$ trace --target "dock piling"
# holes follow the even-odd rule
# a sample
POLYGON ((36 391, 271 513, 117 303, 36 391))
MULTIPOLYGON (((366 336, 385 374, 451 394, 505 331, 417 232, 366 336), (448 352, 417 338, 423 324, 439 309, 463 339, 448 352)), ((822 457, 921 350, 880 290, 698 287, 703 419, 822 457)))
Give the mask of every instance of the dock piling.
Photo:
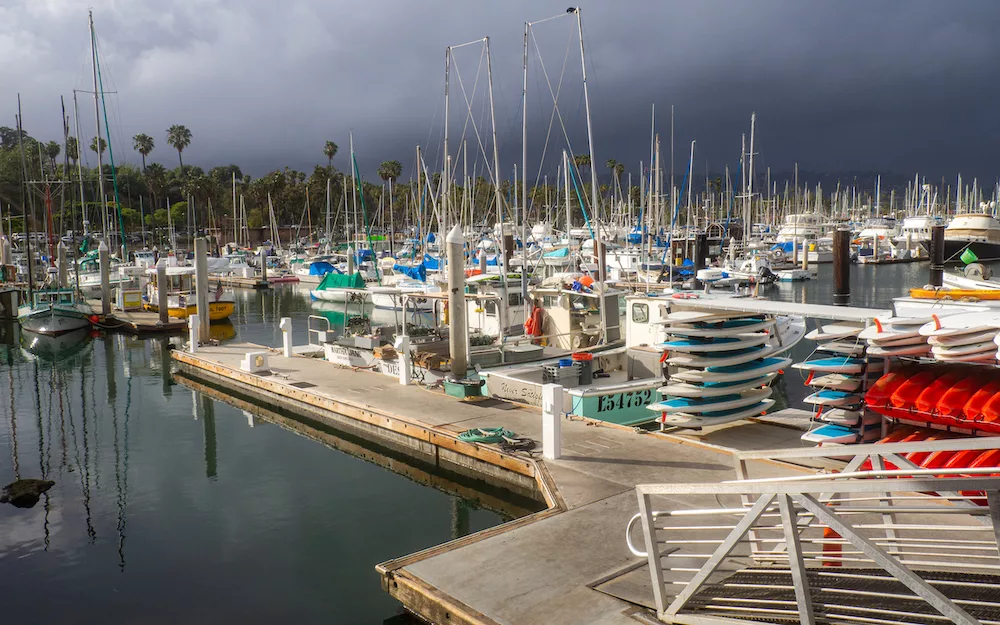
MULTIPOLYGON (((59 288, 63 289, 68 287, 67 258, 67 249, 64 243, 60 242, 57 247, 57 256, 58 280, 59 288)), ((0 264, 4 264, 1 261, 0 264)))
POLYGON ((268 283, 267 270, 267 254, 266 249, 262 247, 260 252, 261 274, 262 280, 265 284, 268 283))
POLYGON ((936 225, 931 227, 930 250, 930 286, 934 288, 940 288, 943 284, 944 258, 944 236, 945 226, 941 225, 936 225))
POLYGON ((162 258, 157 262, 156 271, 157 297, 157 302, 159 318, 159 323, 164 324, 169 323, 167 273, 166 260, 162 258))
POLYGON ((11 264, 11 247, 10 242, 5 236, 0 239, 0 266, 5 266, 11 264))
POLYGON ((564 392, 562 385, 549 383, 542 385, 542 442, 544 459, 553 460, 561 457, 561 418, 563 410, 564 392))
POLYGON ((199 316, 196 312, 188 317, 189 331, 189 347, 188 351, 193 354, 196 354, 198 349, 200 334, 200 323, 199 316))
POLYGON ((283 346, 283 356, 290 359, 293 355, 292 324, 292 319, 289 317, 282 317, 279 322, 279 326, 282 332, 283 346))
POLYGON ((101 285, 102 315, 109 315, 111 311, 110 267, 109 248, 103 240, 98 247, 98 255, 101 285))
POLYGON ((352 276, 355 272, 355 259, 354 250, 352 246, 348 246, 346 251, 347 257, 347 274, 352 276))
POLYGON ((197 237, 194 242, 195 264, 195 284, 197 307, 197 313, 202 322, 200 326, 199 339, 203 342, 207 342, 210 338, 210 324, 208 271, 207 240, 203 237, 197 237))
POLYGON ((449 346, 451 361, 451 373, 454 379, 459 380, 466 378, 468 366, 468 332, 465 297, 464 252, 465 240, 460 226, 455 225, 446 237, 448 284, 448 301, 450 321, 449 346))
MULTIPOLYGON (((703 233, 698 233, 695 238, 694 261, 694 273, 696 277, 700 269, 706 269, 708 253, 708 242, 707 235, 703 233)), ((695 288, 701 288, 701 281, 695 277, 695 288)))
POLYGON ((837 229, 833 235, 834 294, 833 299, 834 306, 847 306, 850 298, 850 276, 849 272, 850 254, 850 241, 851 231, 844 229, 837 229))
POLYGON ((804 270, 808 270, 809 267, 808 262, 808 243, 804 240, 802 244, 802 251, 801 268, 804 270))

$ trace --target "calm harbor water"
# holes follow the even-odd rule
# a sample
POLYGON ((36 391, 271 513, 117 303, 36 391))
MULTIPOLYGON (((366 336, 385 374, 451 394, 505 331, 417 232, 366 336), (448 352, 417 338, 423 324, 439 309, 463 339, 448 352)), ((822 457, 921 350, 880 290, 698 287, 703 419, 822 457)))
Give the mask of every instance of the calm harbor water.
MULTIPOLYGON (((15 323, 0 327, 0 485, 18 476, 52 479, 57 483, 32 510, 0 505, 0 584, 11 623, 139 622, 144 623, 396 622, 399 606, 381 590, 372 565, 523 515, 537 506, 475 484, 461 483, 329 429, 218 400, 220 393, 195 391, 170 376, 168 348, 164 339, 139 340, 121 335, 96 336, 68 350, 24 342, 15 323), (391 463, 401 474, 382 467, 391 463)), ((343 324, 343 307, 311 302, 305 287, 287 286, 267 291, 238 291, 233 323, 213 326, 215 338, 280 345, 279 317, 294 318, 296 343, 307 342, 306 321, 310 314, 326 318, 335 329, 343 324)), ((927 263, 851 268, 852 305, 889 308, 893 298, 927 282, 927 263)), ((832 266, 823 265, 818 281, 770 286, 761 294, 772 299, 825 304, 832 302, 832 266)), ((799 406, 805 391, 794 369, 777 383, 778 406, 799 406)), ((804 341, 793 350, 795 360, 805 360, 813 346, 804 341)), ((393 313, 375 312, 376 322, 392 322, 393 313)))
MULTIPOLYGON (((380 587, 373 565, 526 514, 538 504, 516 500, 477 484, 462 483, 328 429, 287 421, 280 425, 177 383, 168 373, 169 354, 162 339, 139 340, 119 334, 87 339, 73 349, 53 354, 51 346, 35 345, 38 356, 25 350, 16 323, 0 327, 0 485, 22 476, 55 480, 56 484, 32 510, 0 505, 0 586, 3 590, 6 619, 13 623, 275 623, 395 623, 400 608, 380 587), (379 466, 380 459, 402 471, 405 476, 379 466)), ((231 338, 277 344, 281 339, 270 329, 280 315, 298 317, 301 327, 311 310, 307 292, 284 289, 268 293, 242 292, 233 325, 220 330, 231 338)))

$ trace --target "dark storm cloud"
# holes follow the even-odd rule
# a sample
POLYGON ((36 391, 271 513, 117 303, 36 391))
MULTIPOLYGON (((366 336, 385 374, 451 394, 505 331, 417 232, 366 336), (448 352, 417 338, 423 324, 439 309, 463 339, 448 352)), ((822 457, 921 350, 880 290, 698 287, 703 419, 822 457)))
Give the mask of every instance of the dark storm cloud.
MULTIPOLYGON (((997 173, 994 155, 999 126, 995 111, 1000 95, 995 67, 1000 51, 1000 4, 991 1, 769 2, 703 0, 686 2, 583 2, 597 163, 616 157, 635 172, 639 160, 648 160, 650 107, 655 101, 665 155, 669 148, 669 106, 675 105, 678 170, 692 138, 697 140, 697 168, 718 170, 739 160, 740 134, 748 130, 751 110, 758 113, 757 149, 764 165, 787 170, 794 161, 811 170, 877 169, 951 176, 958 172, 992 179, 997 173)), ((378 161, 396 157, 409 170, 415 144, 424 144, 430 160, 440 152, 444 47, 491 36, 503 175, 519 160, 522 22, 563 13, 568 2, 457 2, 272 0, 105 0, 92 3, 105 65, 105 89, 118 91, 108 102, 120 156, 135 160, 128 137, 143 131, 157 139, 153 159, 172 165, 176 158, 165 143, 165 127, 185 123, 195 135, 184 160, 196 164, 239 163, 255 174, 286 164, 304 170, 321 161, 323 141, 333 138, 342 147, 339 165, 346 168, 347 133, 353 129, 361 166, 370 176, 378 161)), ((0 1, 0 124, 12 125, 16 91, 22 93, 27 130, 45 139, 58 136, 58 95, 91 88, 85 2, 74 0, 0 1)), ((535 32, 549 78, 556 83, 566 58, 566 75, 560 107, 576 152, 585 149, 578 53, 569 37, 572 21, 566 18, 538 26, 535 32)), ((533 50, 529 98, 531 173, 535 171, 548 124, 547 89, 533 50)), ((466 47, 456 57, 468 90, 475 79, 479 50, 466 47)), ((81 113, 84 137, 93 135, 93 103, 84 96, 81 113)), ((452 95, 453 136, 457 138, 465 110, 461 98, 452 95)), ((563 147, 558 132, 549 143, 553 159, 563 147)), ((484 123, 478 98, 473 119, 484 123)), ((472 153, 476 138, 467 132, 472 153)))

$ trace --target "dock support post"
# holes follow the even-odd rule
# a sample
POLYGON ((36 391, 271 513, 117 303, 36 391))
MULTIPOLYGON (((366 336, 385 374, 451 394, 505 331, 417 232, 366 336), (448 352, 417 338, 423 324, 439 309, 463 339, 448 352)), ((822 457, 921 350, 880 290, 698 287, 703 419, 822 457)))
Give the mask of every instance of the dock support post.
POLYGON ((5 237, 0 237, 0 266, 5 266, 11 264, 11 246, 9 240, 5 237))
POLYGON ((695 236, 694 262, 694 272, 695 276, 694 288, 697 289, 702 287, 701 281, 697 279, 698 270, 706 269, 708 253, 708 242, 706 233, 700 233, 695 236))
POLYGON ((279 322, 279 326, 282 332, 283 344, 283 355, 287 358, 291 358, 293 354, 292 325, 292 319, 289 317, 282 317, 279 322))
POLYGON ((159 322, 162 324, 169 324, 168 295, 167 274, 166 267, 166 260, 162 257, 157 263, 156 268, 157 302, 159 318, 159 322))
POLYGON ((189 331, 189 352, 193 354, 197 353, 199 343, 200 325, 199 314, 193 314, 188 317, 189 331))
POLYGON ((354 250, 352 246, 348 246, 346 251, 347 257, 347 274, 352 276, 355 272, 355 257, 354 250))
POLYGON ((482 248, 479 253, 479 269, 481 274, 484 275, 488 272, 488 261, 486 251, 482 248))
POLYGON ((109 315, 111 311, 110 276, 110 264, 109 249, 103 240, 98 247, 98 255, 101 285, 102 315, 109 315))
POLYGON ((261 277, 262 281, 266 284, 268 283, 267 270, 267 252, 266 248, 262 247, 260 253, 261 273, 261 277))
POLYGON ((834 295, 833 300, 834 305, 847 306, 850 298, 850 279, 849 275, 850 251, 850 231, 845 229, 838 229, 833 234, 834 295))
POLYGON ((448 283, 448 301, 450 322, 449 345, 451 361, 451 374, 456 381, 466 378, 468 366, 468 332, 465 297, 464 250, 465 239, 460 226, 456 224, 446 236, 448 283))
POLYGON ((564 391, 561 385, 551 383, 542 385, 542 434, 543 458, 549 460, 561 458, 561 421, 564 405, 564 391))
POLYGON ((397 353, 398 360, 400 369, 399 374, 399 383, 402 385, 408 385, 411 380, 411 367, 410 344, 409 337, 404 334, 397 337, 394 343, 394 347, 397 353))
POLYGON ((808 270, 808 242, 803 239, 802 247, 802 251, 801 268, 804 270, 808 270))
POLYGON ((207 254, 207 240, 203 237, 197 237, 194 242, 195 264, 195 283, 197 307, 197 313, 201 321, 199 339, 203 342, 207 342, 210 338, 210 324, 208 271, 207 254))
POLYGON ((930 286, 934 288, 940 288, 943 284, 944 256, 944 235, 945 227, 942 225, 936 225, 931 227, 930 250, 930 286))
POLYGON ((57 256, 58 280, 59 288, 64 289, 68 287, 67 258, 67 249, 64 243, 60 242, 57 247, 57 256))

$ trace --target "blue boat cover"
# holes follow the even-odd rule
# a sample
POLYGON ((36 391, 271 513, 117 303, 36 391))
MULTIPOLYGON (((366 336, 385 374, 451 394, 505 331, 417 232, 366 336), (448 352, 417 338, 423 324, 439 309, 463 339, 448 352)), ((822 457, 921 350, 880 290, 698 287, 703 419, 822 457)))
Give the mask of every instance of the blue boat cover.
POLYGON ((436 237, 434 233, 430 232, 427 236, 426 240, 428 243, 432 243, 436 241, 436 237))
POLYGON ((570 252, 569 247, 563 247, 547 252, 543 254, 544 257, 553 258, 561 258, 568 257, 570 252))
POLYGON ((771 249, 774 250, 780 250, 787 254, 791 254, 794 249, 794 245, 795 245, 793 241, 786 241, 784 242, 775 244, 771 249))
POLYGON ((435 257, 430 254, 424 254, 423 265, 427 270, 438 270, 442 269, 442 265, 441 260, 435 257))
POLYGON ((426 281, 427 276, 426 273, 427 269, 423 264, 415 266, 411 266, 396 264, 393 267, 393 271, 405 275, 410 278, 422 281, 426 281))
POLYGON ((315 261, 310 264, 309 271, 309 275, 319 276, 323 276, 329 273, 341 273, 331 264, 324 261, 315 261))

